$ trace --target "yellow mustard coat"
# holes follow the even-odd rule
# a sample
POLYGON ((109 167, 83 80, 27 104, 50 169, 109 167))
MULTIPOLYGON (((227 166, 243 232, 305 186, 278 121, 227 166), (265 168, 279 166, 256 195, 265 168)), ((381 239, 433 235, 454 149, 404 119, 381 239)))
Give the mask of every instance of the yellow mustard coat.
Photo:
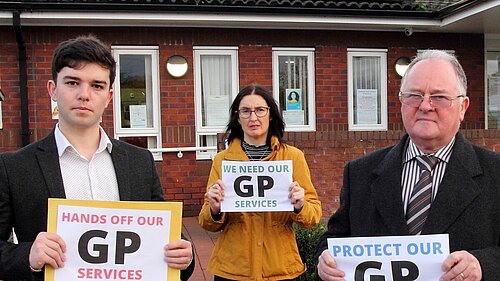
MULTIPOLYGON (((271 141, 272 153, 262 161, 285 160, 292 160, 293 166, 293 180, 298 182, 305 192, 305 203, 300 213, 288 212, 269 212, 223 213, 220 220, 215 221, 211 214, 207 194, 205 194, 204 204, 199 215, 199 223, 205 229, 212 232, 221 231, 210 259, 208 266, 208 271, 213 274, 225 278, 235 280, 280 280, 293 279, 306 271, 306 267, 301 260, 296 242, 295 233, 292 226, 293 221, 304 228, 312 227, 319 223, 322 213, 321 204, 311 180, 309 169, 302 151, 292 146, 280 144, 277 138, 273 137, 271 141)), ((217 154, 214 159, 207 185, 207 189, 214 184, 216 180, 222 178, 221 164, 223 160, 244 161, 250 161, 241 147, 241 140, 235 138, 227 149, 217 154)))

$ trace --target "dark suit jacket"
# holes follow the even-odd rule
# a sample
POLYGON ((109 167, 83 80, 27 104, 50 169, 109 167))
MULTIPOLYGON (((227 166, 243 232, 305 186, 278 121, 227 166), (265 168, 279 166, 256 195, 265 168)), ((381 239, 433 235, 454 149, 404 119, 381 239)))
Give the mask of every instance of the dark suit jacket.
MULTIPOLYGON (((33 276, 29 268, 28 257, 32 243, 39 232, 46 231, 47 219, 47 198, 65 198, 65 194, 54 135, 53 131, 45 138, 16 151, 0 154, 0 279, 7 280, 15 279, 32 280, 33 276), (20 244, 16 245, 7 242, 13 226, 20 244)), ((111 156, 116 174, 121 201, 164 201, 163 193, 152 155, 149 151, 131 145, 121 141, 111 139, 113 146, 111 156)), ((194 268, 194 261, 189 268, 182 272, 186 281, 194 268)), ((43 279, 43 274, 34 274, 35 279, 43 279)))
MULTIPOLYGON (((496 153, 471 144, 458 132, 452 155, 423 229, 422 234, 434 234, 449 233, 450 251, 466 250, 472 253, 480 262, 483 273, 483 280, 498 281, 500 277, 500 155, 496 153)), ((341 206, 328 222, 328 229, 319 241, 316 256, 320 255, 323 250, 328 248, 326 238, 335 237, 383 236, 402 235, 409 235, 403 209, 401 179, 404 148, 408 136, 405 136, 398 145, 379 150, 347 164, 344 171, 344 180, 341 195, 341 206)))

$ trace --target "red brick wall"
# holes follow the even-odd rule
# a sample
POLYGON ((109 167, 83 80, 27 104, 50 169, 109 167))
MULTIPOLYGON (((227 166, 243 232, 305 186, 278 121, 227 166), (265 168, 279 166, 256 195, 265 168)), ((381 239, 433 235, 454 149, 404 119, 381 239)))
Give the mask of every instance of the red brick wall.
MULTIPOLYGON (((475 143, 497 151, 500 149, 500 132, 495 130, 484 130, 484 76, 483 35, 415 33, 409 37, 400 32, 313 31, 293 30, 255 30, 184 28, 53 28, 23 27, 28 57, 28 86, 31 141, 36 141, 49 133, 55 124, 50 115, 50 102, 46 89, 46 81, 51 78, 50 67, 52 52, 58 42, 77 35, 91 32, 110 44, 119 45, 151 45, 159 47, 160 75, 161 130, 163 147, 178 147, 195 146, 194 74, 193 69, 193 46, 238 46, 240 87, 256 82, 272 90, 272 47, 315 47, 316 131, 307 133, 289 132, 285 138, 289 143, 303 149, 310 167, 313 181, 323 204, 324 216, 328 215, 338 207, 339 193, 342 183, 343 166, 348 161, 380 148, 397 143, 403 131, 397 94, 400 80, 393 71, 393 63, 400 56, 415 56, 417 49, 438 48, 455 50, 468 76, 471 104, 462 127, 465 135, 475 143), (349 132, 347 122, 347 48, 375 48, 388 50, 388 116, 389 132, 349 132), (188 74, 180 79, 171 78, 165 71, 166 60, 173 54, 186 56, 189 66, 188 74)), ((165 193, 165 200, 183 201, 185 215, 196 215, 201 205, 211 164, 210 160, 196 161, 194 152, 184 152, 183 158, 177 158, 176 153, 164 153, 162 162, 156 164, 165 193)), ((0 37, 3 41, 0 50, 0 85, 7 98, 2 104, 4 128, 0 130, 0 151, 18 149, 21 145, 21 124, 17 54, 17 46, 13 29, 9 27, 0 27, 0 37)), ((113 113, 111 104, 104 114, 102 125, 109 134, 113 135, 113 113)))

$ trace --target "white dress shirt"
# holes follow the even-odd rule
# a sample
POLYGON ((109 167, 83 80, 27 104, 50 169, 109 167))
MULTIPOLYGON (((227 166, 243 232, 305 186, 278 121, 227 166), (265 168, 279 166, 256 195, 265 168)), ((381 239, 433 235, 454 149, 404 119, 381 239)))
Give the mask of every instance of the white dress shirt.
MULTIPOLYGON (((410 200, 413 189, 419 179, 422 172, 417 163, 416 156, 423 155, 426 153, 421 152, 410 138, 409 143, 403 159, 402 180, 402 200, 403 200, 405 215, 410 200)), ((450 158, 453 151, 453 146, 455 142, 455 136, 446 146, 431 154, 439 159, 439 161, 435 167, 431 172, 432 180, 432 200, 436 197, 439 186, 443 178, 450 158)))
POLYGON ((88 200, 99 200, 116 201, 120 200, 117 180, 114 167, 111 156, 112 144, 109 138, 100 126, 100 142, 98 148, 90 160, 80 154, 62 133, 57 125, 55 129, 55 137, 59 158, 65 193, 67 199, 88 200))

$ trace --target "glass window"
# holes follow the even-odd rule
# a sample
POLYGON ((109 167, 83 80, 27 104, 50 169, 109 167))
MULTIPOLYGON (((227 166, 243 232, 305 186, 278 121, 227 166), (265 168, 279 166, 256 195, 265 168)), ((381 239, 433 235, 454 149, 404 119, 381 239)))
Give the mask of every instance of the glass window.
POLYGON ((349 130, 358 131, 387 130, 387 50, 348 49, 348 99, 349 111, 348 109, 349 130))
POLYGON ((279 107, 286 125, 286 131, 315 131, 315 90, 314 57, 314 49, 306 48, 273 48, 273 90, 275 99, 279 102, 279 107))
POLYGON ((488 107, 487 110, 488 114, 487 119, 487 129, 500 129, 500 52, 494 52, 488 51, 486 55, 487 87, 487 103, 488 107))
MULTIPOLYGON (((199 147, 217 147, 217 133, 224 132, 229 120, 229 109, 234 98, 237 94, 239 90, 238 75, 238 63, 237 53, 238 49, 235 47, 194 47, 195 86, 196 118, 196 145, 199 147)), ((209 149, 201 151, 197 151, 197 159, 210 159, 215 153, 217 149, 209 149)))
MULTIPOLYGON (((115 46, 112 51, 117 62, 117 73, 114 85, 114 95, 113 100, 115 132, 115 137, 126 142, 145 148, 152 149, 161 148, 161 143, 159 107, 158 48, 156 47, 115 46)), ((161 152, 153 153, 155 160, 161 160, 161 152)))

